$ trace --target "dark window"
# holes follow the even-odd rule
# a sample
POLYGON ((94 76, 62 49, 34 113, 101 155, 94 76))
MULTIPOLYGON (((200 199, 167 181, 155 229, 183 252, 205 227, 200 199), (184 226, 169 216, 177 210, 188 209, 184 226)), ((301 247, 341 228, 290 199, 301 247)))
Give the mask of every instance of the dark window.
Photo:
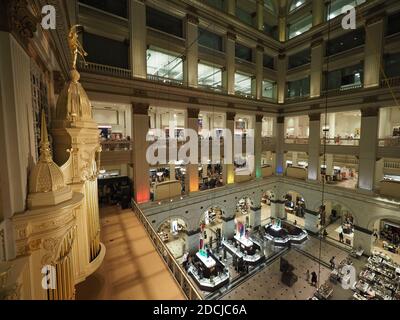
POLYGON ((272 26, 266 23, 264 25, 264 33, 265 33, 271 37, 276 40, 278 40, 278 27, 276 26, 272 26))
POLYGON ((121 17, 126 18, 128 17, 128 7, 127 0, 79 0, 79 2, 93 7, 110 13, 121 17))
POLYGON ((224 2, 224 0, 206 0, 205 2, 209 5, 218 9, 222 11, 223 11, 225 7, 224 2))
POLYGON ((330 71, 328 74, 328 89, 330 90, 339 89, 343 87, 354 85, 359 85, 361 88, 363 81, 363 64, 361 63, 356 65, 336 70, 330 71))
POLYGON ((287 97, 297 97, 308 96, 310 92, 310 77, 306 78, 289 82, 288 83, 287 93, 287 97))
POLYGON ((175 17, 155 9, 148 6, 146 8, 146 12, 147 26, 182 38, 183 36, 183 24, 181 19, 175 17))
POLYGON ((267 68, 274 69, 274 58, 266 54, 264 54, 263 57, 263 66, 267 68))
POLYGON ((83 39, 84 47, 88 54, 87 60, 94 63, 111 66, 128 69, 129 67, 129 60, 128 56, 129 52, 129 46, 128 42, 122 42, 111 39, 105 38, 100 36, 85 32, 83 35, 83 39))
POLYGON ((252 49, 242 45, 236 43, 235 48, 235 56, 240 59, 252 62, 252 49))
POLYGON ((400 12, 397 13, 389 16, 387 22, 387 27, 386 34, 389 35, 395 34, 400 32, 400 12))
POLYGON ((390 54, 386 55, 384 60, 385 66, 385 73, 388 78, 400 76, 400 53, 396 53, 394 54, 390 54))
POLYGON ((288 65, 289 69, 295 68, 304 65, 309 64, 311 61, 311 54, 310 49, 307 49, 292 55, 288 57, 288 65))
POLYGON ((331 40, 327 43, 326 50, 326 55, 328 56, 332 55, 349 50, 355 47, 363 45, 365 42, 365 34, 364 29, 359 29, 351 32, 348 32, 342 36, 331 40))
POLYGON ((216 50, 221 51, 223 51, 223 42, 222 37, 218 35, 208 31, 204 29, 199 28, 199 34, 198 43, 203 46, 216 50))
POLYGON ((252 14, 248 12, 247 11, 240 8, 241 7, 236 7, 236 17, 243 22, 249 25, 253 25, 253 21, 252 14))

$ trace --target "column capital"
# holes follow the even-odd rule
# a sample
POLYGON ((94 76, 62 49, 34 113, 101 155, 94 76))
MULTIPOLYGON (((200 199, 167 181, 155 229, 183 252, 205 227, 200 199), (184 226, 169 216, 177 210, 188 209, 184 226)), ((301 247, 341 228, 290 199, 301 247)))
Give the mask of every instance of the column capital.
POLYGON ((256 50, 259 52, 265 53, 264 52, 264 48, 261 44, 257 44, 256 46, 256 50))
POLYGON ((226 113, 227 119, 227 121, 234 121, 236 116, 236 113, 234 112, 228 112, 226 113))
POLYGON ((369 9, 365 15, 365 25, 368 26, 378 22, 380 22, 384 20, 386 16, 386 13, 384 9, 381 5, 377 6, 376 6, 369 9))
POLYGON ((236 41, 237 39, 237 38, 236 34, 230 31, 228 31, 226 35, 227 39, 230 40, 236 41))
POLYGON ((321 117, 321 114, 319 113, 311 113, 313 114, 309 114, 309 120, 312 121, 320 121, 321 117))
POLYGON ((278 116, 277 119, 277 123, 280 124, 284 124, 285 120, 285 117, 283 116, 278 116))
POLYGON ((258 114, 256 116, 256 123, 261 123, 264 117, 264 115, 258 114))
POLYGON ((186 16, 186 18, 187 22, 197 25, 199 24, 199 18, 196 16, 190 13, 189 12, 186 16))
POLYGON ((189 119, 198 119, 200 110, 197 108, 188 108, 187 110, 187 114, 189 119))
POLYGON ((135 114, 140 115, 148 115, 149 105, 150 104, 140 103, 132 103, 132 112, 135 116, 135 114))
POLYGON ((312 36, 311 43, 311 48, 318 46, 323 44, 324 41, 322 33, 319 33, 312 36))
POLYGON ((361 109, 362 118, 363 117, 374 117, 378 116, 379 112, 379 108, 369 107, 367 108, 365 108, 361 109))
POLYGON ((279 53, 278 58, 279 60, 283 60, 286 59, 286 54, 284 53, 279 53))

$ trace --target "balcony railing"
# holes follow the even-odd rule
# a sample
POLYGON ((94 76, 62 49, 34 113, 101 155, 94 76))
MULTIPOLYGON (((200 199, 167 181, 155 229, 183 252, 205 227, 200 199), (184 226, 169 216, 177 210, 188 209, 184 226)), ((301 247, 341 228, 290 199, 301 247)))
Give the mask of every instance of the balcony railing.
POLYGON ((380 147, 400 147, 400 137, 391 137, 393 138, 388 138, 380 139, 378 140, 379 146, 380 147))
POLYGON ((298 144, 305 145, 309 143, 309 139, 307 138, 286 138, 285 141, 286 144, 298 144))
POLYGON ((303 94, 305 95, 291 96, 286 96, 285 100, 289 101, 300 100, 305 100, 309 99, 310 95, 308 94, 303 94))
POLYGON ((106 65, 98 64, 90 62, 85 63, 81 60, 79 63, 79 68, 80 70, 98 74, 107 75, 120 78, 132 78, 132 74, 131 70, 106 65))
POLYGON ((387 169, 399 169, 400 171, 400 161, 389 161, 385 160, 384 163, 384 168, 387 169))
POLYGON ((132 150, 133 146, 133 142, 131 141, 125 140, 121 140, 119 141, 103 141, 101 142, 102 150, 105 151, 127 151, 132 150))
POLYGON ((159 235, 155 230, 145 215, 136 203, 132 200, 132 206, 133 210, 137 217, 144 227, 154 246, 157 251, 177 283, 180 287, 185 296, 190 300, 203 300, 202 295, 192 282, 186 272, 173 256, 159 235))
MULTIPOLYGON (((345 138, 327 138, 326 140, 326 144, 329 145, 354 146, 359 146, 360 140, 361 139, 345 138)), ((322 138, 321 141, 321 145, 324 145, 324 138, 322 138)))
POLYGON ((273 145, 276 143, 276 138, 274 137, 262 137, 262 146, 265 147, 273 145))
POLYGON ((153 81, 162 83, 167 84, 178 86, 183 86, 184 84, 183 80, 174 79, 156 75, 147 74, 147 79, 153 81))
POLYGON ((395 87, 400 86, 400 77, 391 77, 393 78, 383 79, 381 81, 381 86, 384 87, 395 87))
POLYGON ((237 90, 236 92, 235 90, 235 95, 246 98, 251 99, 256 99, 256 97, 250 93, 244 92, 237 90))
POLYGON ((227 90, 221 86, 214 86, 202 84, 200 84, 197 86, 201 89, 211 91, 223 93, 227 94, 227 90))

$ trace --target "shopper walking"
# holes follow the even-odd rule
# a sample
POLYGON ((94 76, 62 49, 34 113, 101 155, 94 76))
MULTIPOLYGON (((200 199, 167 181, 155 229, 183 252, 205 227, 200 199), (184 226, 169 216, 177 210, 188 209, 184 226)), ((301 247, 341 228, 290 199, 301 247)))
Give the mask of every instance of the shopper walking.
POLYGON ((334 256, 330 259, 329 263, 330 262, 331 269, 334 270, 335 268, 335 257, 334 256))
POLYGON ((314 270, 311 274, 311 285, 316 287, 317 285, 317 275, 314 270))
POLYGON ((342 231, 339 233, 339 241, 342 243, 344 243, 344 235, 342 231))

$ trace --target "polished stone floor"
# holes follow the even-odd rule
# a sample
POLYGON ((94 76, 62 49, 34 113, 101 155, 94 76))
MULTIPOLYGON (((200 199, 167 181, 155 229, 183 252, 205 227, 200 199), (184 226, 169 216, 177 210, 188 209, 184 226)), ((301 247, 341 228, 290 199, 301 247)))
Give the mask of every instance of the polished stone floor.
MULTIPOLYGON (((250 278, 224 295, 222 300, 304 300, 311 298, 316 291, 316 287, 312 286, 307 280, 306 274, 307 270, 316 272, 319 276, 320 285, 324 283, 329 279, 331 270, 327 267, 318 263, 319 257, 321 257, 321 261, 327 263, 333 255, 337 264, 340 263, 344 258, 348 258, 348 252, 341 249, 324 241, 311 237, 307 242, 300 246, 292 246, 292 249, 282 256, 289 261, 288 262, 294 266, 294 274, 298 276, 298 281, 290 288, 281 282, 280 259, 277 259, 250 278), (321 244, 321 255, 319 249, 321 244)), ((352 298, 353 292, 350 290, 345 290, 339 285, 332 285, 334 290, 331 300, 347 300, 352 298)), ((359 260, 350 258, 358 274, 366 262, 363 257, 359 260)))
POLYGON ((184 300, 183 294, 154 248, 143 227, 131 210, 120 211, 115 207, 101 209, 101 232, 102 241, 106 247, 106 255, 102 266, 84 282, 77 286, 76 299, 81 300, 165 300, 184 300))

